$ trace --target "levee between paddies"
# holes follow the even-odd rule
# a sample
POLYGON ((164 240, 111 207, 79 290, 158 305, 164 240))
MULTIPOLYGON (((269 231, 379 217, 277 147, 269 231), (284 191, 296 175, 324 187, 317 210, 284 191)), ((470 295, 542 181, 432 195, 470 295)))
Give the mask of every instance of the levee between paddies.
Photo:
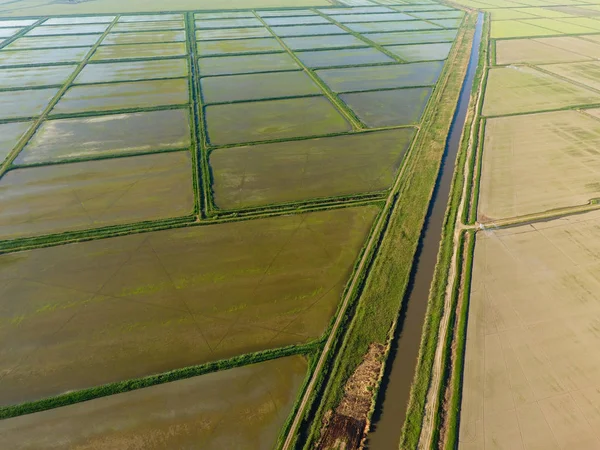
POLYGON ((600 241, 598 237, 600 212, 593 212, 576 216, 496 231, 478 232, 476 242, 468 321, 459 442, 458 450, 505 449, 537 449, 552 450, 565 449, 594 450, 600 448, 600 361, 600 305, 597 294, 600 290, 600 241))
POLYGON ((273 447, 282 426, 290 412, 307 370, 306 360, 300 356, 292 356, 172 382, 47 411, 0 421, 0 432, 4 446, 13 450, 63 448, 83 448, 102 450, 141 448, 145 450, 202 448, 208 450, 237 449, 259 450, 273 447))
MULTIPOLYGON (((542 212, 554 209, 585 204, 592 199, 600 197, 600 120, 589 116, 587 112, 571 111, 559 111, 547 113, 493 118, 486 121, 480 188, 479 221, 485 222, 542 212)), ((597 113, 597 109, 583 110, 597 113)))
POLYGON ((192 215, 194 208, 194 197, 192 183, 192 158, 188 151, 165 153, 17 169, 7 172, 0 180, 0 239, 9 239, 96 228, 111 225, 118 225, 141 221, 164 219, 192 215))
POLYGON ((28 251, 0 256, 0 307, 3 312, 0 324, 0 370, 4 375, 0 390, 0 405, 7 405, 30 401, 72 390, 148 375, 260 350, 307 342, 322 336, 335 310, 346 282, 379 209, 374 205, 256 220, 151 232, 28 251))

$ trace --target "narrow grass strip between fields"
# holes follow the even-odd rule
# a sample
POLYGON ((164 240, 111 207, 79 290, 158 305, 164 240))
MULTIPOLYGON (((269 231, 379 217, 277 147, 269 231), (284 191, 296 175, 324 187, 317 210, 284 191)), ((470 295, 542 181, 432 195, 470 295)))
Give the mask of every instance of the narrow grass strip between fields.
POLYGON ((35 401, 0 408, 0 420, 47 410, 77 403, 166 383, 185 379, 209 373, 257 363, 288 356, 297 355, 306 355, 316 352, 323 343, 319 340, 302 345, 295 345, 236 356, 231 358, 183 368, 145 377, 127 380, 67 393, 35 401))

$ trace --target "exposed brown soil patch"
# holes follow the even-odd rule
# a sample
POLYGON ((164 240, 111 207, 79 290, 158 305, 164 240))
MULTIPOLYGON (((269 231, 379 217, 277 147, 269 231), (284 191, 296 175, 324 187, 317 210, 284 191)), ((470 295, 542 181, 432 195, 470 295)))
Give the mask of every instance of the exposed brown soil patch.
POLYGON ((373 391, 381 371, 385 350, 385 346, 381 344, 371 344, 362 362, 346 383, 344 396, 334 413, 329 412, 326 416, 321 439, 315 447, 319 450, 353 450, 361 448, 365 432, 367 421, 373 398, 373 391))

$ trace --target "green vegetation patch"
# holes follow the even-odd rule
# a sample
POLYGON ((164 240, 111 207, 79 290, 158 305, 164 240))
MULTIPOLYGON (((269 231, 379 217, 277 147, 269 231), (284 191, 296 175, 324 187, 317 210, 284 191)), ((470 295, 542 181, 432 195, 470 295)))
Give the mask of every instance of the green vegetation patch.
POLYGON ((291 49, 296 50, 323 49, 332 48, 357 47, 364 47, 368 46, 365 42, 350 34, 344 35, 317 36, 307 37, 296 37, 282 38, 283 42, 291 49))
POLYGON ((493 116, 564 108, 571 106, 600 103, 600 94, 564 81, 553 76, 528 67, 509 66, 493 68, 489 71, 483 108, 483 115, 493 116))
POLYGON ((368 127, 381 127, 412 124, 417 124, 420 120, 422 114, 432 92, 432 88, 409 88, 403 89, 342 94, 340 97, 368 127))
POLYGON ((301 356, 291 356, 163 384, 30 415, 4 420, 0 424, 0 431, 6 446, 14 450, 29 448, 46 448, 48 442, 58 442, 69 447, 83 447, 104 450, 129 447, 132 442, 144 442, 144 449, 172 448, 200 448, 210 450, 224 449, 224 442, 231 448, 257 450, 274 447, 280 430, 291 411, 308 369, 306 360, 301 356), (165 406, 170 412, 165 415, 165 406))
POLYGON ((491 38, 506 38, 523 37, 546 36, 561 33, 554 32, 548 29, 525 23, 512 20, 507 21, 493 21, 491 25, 491 38))
POLYGON ((225 28, 248 27, 264 27, 263 23, 256 17, 250 18, 237 18, 217 20, 196 20, 195 25, 197 29, 218 29, 225 28))
POLYGON ((177 20, 175 21, 166 21, 144 22, 132 22, 126 23, 120 22, 115 25, 111 30, 111 32, 132 32, 147 31, 170 30, 183 30, 185 26, 183 20, 177 20))
POLYGON ((142 80, 149 79, 186 77, 188 74, 188 65, 186 59, 170 59, 166 60, 155 60, 106 63, 101 63, 87 64, 76 78, 74 83, 77 84, 142 80))
POLYGON ((245 100, 254 100, 270 98, 280 98, 298 96, 318 95, 322 93, 318 85, 303 71, 294 72, 251 74, 210 77, 201 79, 202 96, 205 104, 216 103, 222 103, 245 100))
POLYGON ((186 40, 185 31, 181 30, 182 31, 171 31, 149 32, 114 33, 109 33, 100 45, 136 44, 158 43, 167 42, 183 42, 186 40))
POLYGON ((187 109, 175 109, 171 110, 156 111, 88 117, 48 120, 43 123, 16 159, 16 164, 35 164, 93 157, 154 151, 159 150, 188 148, 190 144, 190 134, 188 113, 187 109))
POLYGON ((3 89, 14 88, 19 88, 46 86, 61 85, 65 82, 78 66, 72 65, 60 65, 58 66, 26 67, 22 68, 7 68, 0 71, 0 85, 3 89))
POLYGON ((368 67, 329 69, 317 70, 318 74, 327 85, 335 92, 365 91, 390 88, 428 86, 435 84, 443 67, 443 61, 434 61, 409 64, 402 64, 368 67))
POLYGON ((372 47, 367 48, 345 49, 297 52, 296 55, 304 65, 312 69, 341 66, 350 66, 367 65, 385 63, 395 63, 396 61, 387 55, 372 47))
POLYGON ((401 31, 408 31, 425 30, 438 29, 440 27, 429 22, 414 20, 416 21, 383 22, 363 23, 349 24, 348 27, 352 30, 359 33, 388 32, 401 31))
POLYGON ((270 26, 302 25, 311 24, 328 24, 332 22, 320 16, 305 16, 303 17, 270 17, 264 18, 264 21, 270 26))
POLYGON ((436 60, 444 60, 447 58, 453 43, 435 43, 433 44, 401 45, 385 47, 387 50, 395 54, 405 61, 412 62, 436 60))
POLYGON ((75 25, 53 26, 38 26, 26 33, 26 36, 46 36, 55 35, 90 34, 104 33, 108 27, 108 24, 95 24, 91 25, 75 25))
POLYGON ((408 15, 400 13, 385 13, 381 14, 355 14, 333 15, 330 16, 332 19, 343 24, 350 23, 371 22, 379 22, 402 21, 413 20, 414 18, 408 15))
POLYGON ((16 122, 12 123, 8 123, 0 124, 0 166, 5 159, 14 148, 22 137, 32 124, 32 122, 16 122))
MULTIPOLYGON (((520 20, 520 22, 541 27, 546 28, 554 32, 571 34, 580 33, 592 33, 598 31, 600 28, 600 21, 589 19, 592 23, 595 22, 595 28, 574 23, 568 23, 562 19, 559 20, 555 19, 544 18, 540 19, 530 19, 520 20)), ((546 33, 549 34, 557 34, 555 33, 546 33)))
POLYGON ((323 25, 309 25, 287 26, 282 26, 272 27, 272 31, 277 35, 282 37, 299 36, 307 36, 343 34, 347 34, 346 31, 334 24, 327 24, 323 25))
POLYGON ((28 65, 33 66, 41 64, 51 64, 62 63, 81 62, 91 49, 91 47, 81 47, 79 48, 71 48, 45 49, 9 51, 4 51, 0 52, 0 67, 23 65, 28 65))
POLYGON ((39 116, 58 92, 59 88, 49 88, 45 89, 5 91, 0 93, 0 119, 6 119, 27 118, 39 116))
POLYGON ((115 18, 115 16, 89 16, 85 17, 61 17, 51 18, 43 22, 43 26, 54 25, 62 25, 85 24, 94 24, 111 23, 115 18))
POLYGON ((68 114, 95 111, 116 111, 120 110, 164 106, 183 105, 189 103, 188 80, 184 79, 172 79, 170 80, 140 81, 131 82, 87 85, 76 86, 69 88, 52 110, 50 114, 68 114))
POLYGON ((233 209, 327 197, 345 196, 382 191, 389 188, 414 135, 414 129, 400 129, 369 133, 365 133, 297 141, 273 143, 211 151, 210 158, 214 183, 213 187, 216 206, 225 209, 233 209))
MULTIPOLYGON (((0 302, 3 309, 2 341, 6 344, 0 364, 5 375, 0 390, 0 404, 6 405, 35 400, 73 390, 144 376, 261 350, 308 342, 322 335, 335 311, 346 281, 379 209, 375 205, 204 226, 198 226, 143 233, 0 256, 4 274, 10 273, 13 280, 7 287, 5 282, 0 302)), ((153 200, 155 191, 143 190, 134 184, 137 195, 129 197, 142 209, 144 199, 153 200)), ((188 153, 170 153, 129 159, 169 157, 188 153)), ((181 195, 175 186, 164 193, 181 195)), ((163 199, 160 204, 169 209, 172 203, 163 199)), ((116 159, 105 163, 125 164, 116 159)), ((163 164, 155 166, 157 170, 165 170, 163 164)))
POLYGON ((447 42, 452 42, 455 38, 458 30, 437 30, 435 31, 401 32, 381 33, 372 33, 365 36, 380 45, 390 45, 411 44, 424 43, 447 42))
MULTIPOLYGON (((191 177, 192 166, 190 154, 185 151, 159 154, 18 169, 7 172, 0 180, 0 207, 3 212, 0 218, 0 240, 87 229, 146 220, 155 220, 192 214, 194 201, 191 177)), ((62 314, 73 313, 75 307, 83 307, 94 299, 102 302, 102 296, 88 295, 93 288, 83 286, 85 273, 78 272, 76 263, 63 275, 63 280, 72 276, 75 283, 69 288, 55 288, 45 294, 40 290, 45 276, 35 272, 31 272, 34 282, 16 285, 10 296, 38 297, 38 305, 32 308, 32 302, 20 312, 8 305, 2 305, 3 315, 0 335, 16 355, 30 344, 20 338, 34 331, 29 323, 22 323, 22 314, 29 314, 35 328, 36 317, 44 322, 44 308, 62 314)), ((39 377, 52 366, 50 362, 35 369, 39 377)), ((40 331, 36 339, 44 339, 51 326, 40 331)), ((3 264, 14 257, 6 256, 0 264, 3 268, 13 266, 3 264)), ((5 354, 7 366, 15 362, 5 354)), ((65 283, 56 279, 55 287, 65 283)), ((67 317, 63 315, 55 320, 60 321, 67 317)), ((104 307, 111 309, 110 302, 104 307)), ((0 279, 1 290, 5 288, 0 279)), ((96 277, 91 271, 88 276, 96 277)), ((103 275, 98 271, 99 280, 103 275)), ((22 401, 15 397, 14 402, 22 401)))
POLYGON ((204 42, 199 45, 197 51, 200 56, 206 56, 249 53, 261 53, 282 52, 284 49, 275 38, 260 38, 256 39, 217 40, 204 42))
POLYGON ((313 136, 350 131, 352 127, 325 97, 310 97, 304 98, 287 99, 233 104, 206 106, 206 117, 208 136, 211 144, 218 145, 292 138, 307 136, 313 136))
POLYGON ((97 42, 101 34, 92 34, 88 35, 74 35, 54 36, 32 37, 22 37, 15 40, 4 49, 8 50, 34 49, 53 48, 78 47, 91 47, 97 42))
POLYGON ((300 67, 288 53, 274 53, 273 54, 230 56, 211 57, 199 58, 198 63, 200 76, 217 75, 230 75, 243 73, 264 72, 270 72, 286 70, 300 70, 300 67))
POLYGON ((97 49, 91 59, 94 61, 105 60, 134 59, 170 57, 181 56, 186 54, 186 43, 162 43, 160 44, 133 44, 113 46, 102 46, 97 49))
MULTIPOLYGON (((196 35, 197 40, 201 41, 208 40, 234 39, 257 38, 266 38, 272 36, 268 29, 263 27, 261 28, 255 27, 253 28, 229 28, 231 29, 223 28, 219 29, 197 30, 196 35)), ((206 44, 200 43, 201 47, 206 44)))

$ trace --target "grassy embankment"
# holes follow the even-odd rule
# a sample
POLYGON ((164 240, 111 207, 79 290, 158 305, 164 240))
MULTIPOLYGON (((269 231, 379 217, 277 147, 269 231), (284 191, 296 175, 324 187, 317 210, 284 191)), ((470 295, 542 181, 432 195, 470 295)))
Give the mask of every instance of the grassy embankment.
POLYGON ((306 412, 303 425, 305 434, 297 440, 296 447, 300 447, 305 439, 307 448, 317 440, 323 414, 336 406, 342 397, 344 384, 361 361, 370 344, 374 342, 385 344, 396 321, 407 286, 422 228, 437 178, 446 140, 467 66, 470 46, 465 50, 465 46, 471 39, 476 17, 468 17, 457 39, 444 70, 428 104, 419 132, 407 157, 405 168, 401 175, 398 192, 394 193, 394 207, 389 213, 384 239, 379 240, 379 246, 368 279, 360 282, 354 296, 362 295, 356 305, 354 314, 349 313, 337 339, 335 350, 331 352, 328 371, 324 371, 313 394, 312 405, 306 412))
MULTIPOLYGON (((444 311, 446 293, 455 245, 455 235, 464 185, 467 181, 467 193, 472 192, 469 182, 473 168, 475 151, 468 153, 472 132, 477 133, 472 127, 478 124, 479 87, 485 72, 483 63, 487 54, 487 41, 485 37, 489 26, 489 21, 487 17, 483 27, 482 39, 479 50, 479 64, 473 80, 473 89, 463 131, 450 193, 449 201, 445 215, 442 231, 442 238, 429 298, 428 305, 419 354, 419 358, 411 392, 407 416, 402 435, 401 448, 416 448, 422 429, 425 404, 432 377, 432 371, 439 337, 439 330, 444 311), (469 169, 465 180, 465 165, 469 155, 469 169)), ((454 314, 458 299, 458 289, 462 278, 457 274, 452 289, 448 327, 444 336, 444 349, 442 355, 442 368, 446 368, 449 359, 452 331, 455 320, 454 314)), ((447 380, 444 372, 439 388, 437 409, 434 414, 433 433, 432 443, 436 443, 439 438, 440 428, 442 417, 443 397, 447 380)), ((461 267, 463 255, 462 250, 464 237, 461 233, 457 243, 458 249, 456 267, 461 267)), ((464 202, 462 215, 468 207, 468 202, 464 202)))

